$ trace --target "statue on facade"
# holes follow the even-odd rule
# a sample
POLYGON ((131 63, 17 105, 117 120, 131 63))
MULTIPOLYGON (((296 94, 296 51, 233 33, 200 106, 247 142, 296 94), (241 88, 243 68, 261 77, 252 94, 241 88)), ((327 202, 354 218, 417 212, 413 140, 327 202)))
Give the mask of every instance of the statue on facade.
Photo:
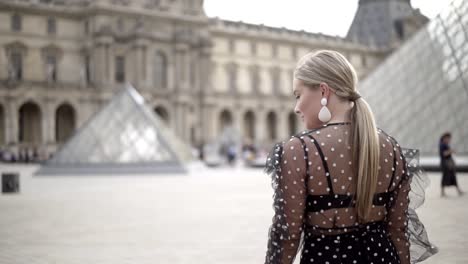
POLYGON ((16 66, 11 63, 9 64, 8 65, 8 80, 11 81, 17 81, 18 79, 18 71, 16 66))
POLYGON ((55 81, 55 65, 51 63, 47 63, 46 66, 46 78, 47 82, 51 82, 55 81))

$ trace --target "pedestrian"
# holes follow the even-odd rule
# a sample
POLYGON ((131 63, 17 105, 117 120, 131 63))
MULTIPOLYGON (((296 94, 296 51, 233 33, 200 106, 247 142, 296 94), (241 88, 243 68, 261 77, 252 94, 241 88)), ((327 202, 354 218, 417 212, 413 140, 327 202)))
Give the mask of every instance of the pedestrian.
POLYGON ((452 154, 454 154, 454 152, 450 145, 451 139, 451 133, 447 132, 442 135, 439 141, 439 151, 441 168, 442 172, 441 189, 441 196, 444 197, 446 196, 444 188, 448 186, 455 186, 460 196, 464 194, 459 187, 457 182, 456 173, 456 165, 453 158, 452 154))
POLYGON ((236 146, 233 144, 232 144, 227 147, 227 154, 228 164, 232 166, 233 166, 236 158, 236 146))

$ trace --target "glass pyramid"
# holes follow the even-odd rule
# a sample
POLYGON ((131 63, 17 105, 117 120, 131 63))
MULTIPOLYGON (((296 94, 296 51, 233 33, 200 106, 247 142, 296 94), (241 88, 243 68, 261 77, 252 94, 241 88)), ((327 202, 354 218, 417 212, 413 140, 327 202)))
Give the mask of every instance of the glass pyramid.
POLYGON ((359 89, 363 96, 371 106, 379 126, 400 141, 402 145, 420 150, 422 156, 438 156, 438 138, 445 132, 452 132, 452 144, 459 155, 468 155, 468 97, 468 0, 457 0, 447 4, 447 8, 390 56, 372 73, 361 83, 359 89))
POLYGON ((107 174, 124 173, 167 173, 174 172, 178 173, 185 172, 184 164, 192 159, 190 149, 181 142, 155 113, 145 106, 143 98, 131 85, 127 85, 118 92, 104 108, 85 123, 61 149, 49 160, 44 164, 36 174, 98 174, 103 173, 107 174))

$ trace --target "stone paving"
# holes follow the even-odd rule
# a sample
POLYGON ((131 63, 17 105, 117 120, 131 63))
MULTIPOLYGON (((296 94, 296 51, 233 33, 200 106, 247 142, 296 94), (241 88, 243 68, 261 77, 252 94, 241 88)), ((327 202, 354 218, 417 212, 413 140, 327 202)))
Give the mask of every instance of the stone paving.
MULTIPOLYGON (((166 263, 170 264, 189 263, 263 263, 267 239, 267 232, 272 216, 272 192, 269 179, 260 169, 229 168, 209 169, 200 168, 188 175, 102 176, 31 176, 38 166, 15 166, 0 164, 0 171, 21 171, 20 194, 0 194, 0 264, 121 264, 166 263)), ((422 263, 433 264, 468 263, 468 230, 466 226, 468 214, 468 195, 457 197, 454 190, 448 190, 448 198, 441 199, 439 189, 440 174, 430 173, 431 183, 425 205, 418 211, 428 230, 431 240, 439 246, 441 253, 422 263)), ((468 192, 468 175, 459 174, 460 185, 468 192)))

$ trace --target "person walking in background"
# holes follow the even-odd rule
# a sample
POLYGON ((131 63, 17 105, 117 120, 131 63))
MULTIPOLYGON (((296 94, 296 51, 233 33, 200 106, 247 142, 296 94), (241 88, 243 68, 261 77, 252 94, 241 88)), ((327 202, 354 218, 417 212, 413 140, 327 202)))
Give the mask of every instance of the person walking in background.
POLYGON ((237 149, 236 151, 237 146, 233 144, 230 144, 227 148, 227 157, 228 163, 230 166, 234 166, 235 164, 237 149))
POLYGON ((447 132, 442 135, 439 142, 439 153, 441 161, 442 176, 441 185, 441 196, 444 197, 446 196, 444 188, 448 186, 455 186, 460 196, 464 194, 459 187, 457 182, 456 173, 456 165, 453 158, 452 154, 454 154, 454 152, 450 145, 451 139, 451 133, 447 132))

